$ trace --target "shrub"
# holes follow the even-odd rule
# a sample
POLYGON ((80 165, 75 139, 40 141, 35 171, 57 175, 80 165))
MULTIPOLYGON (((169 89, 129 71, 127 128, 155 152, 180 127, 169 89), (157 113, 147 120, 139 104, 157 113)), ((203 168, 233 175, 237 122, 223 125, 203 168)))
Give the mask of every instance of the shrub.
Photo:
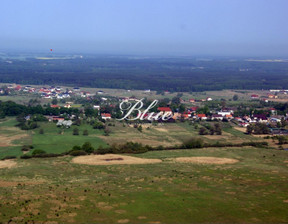
POLYGON ((79 135, 79 129, 78 128, 74 128, 73 131, 73 135, 79 135))
POLYGON ((84 150, 74 150, 70 152, 69 155, 74 156, 88 155, 87 154, 84 150))
POLYGON ((35 148, 31 145, 23 145, 21 149, 21 151, 30 151, 28 150, 35 148))
POLYGON ((5 157, 0 160, 3 160, 16 159, 16 156, 5 156, 5 157))
POLYGON ((81 149, 87 153, 91 153, 94 152, 94 148, 92 146, 90 142, 85 142, 82 146, 82 148, 81 149))
POLYGON ((199 129, 199 135, 208 135, 208 130, 206 128, 202 127, 199 129))
POLYGON ((71 151, 81 150, 81 147, 77 145, 73 146, 73 147, 71 151))
POLYGON ((29 159, 33 157, 30 155, 24 154, 26 155, 23 155, 19 158, 24 159, 29 159))
POLYGON ((39 132, 39 134, 44 134, 44 130, 42 129, 40 129, 39 132))
POLYGON ((46 154, 47 153, 43 150, 39 149, 35 149, 32 153, 32 156, 34 156, 42 154, 46 154))
POLYGON ((88 136, 89 135, 88 130, 84 130, 83 133, 84 136, 88 136))
POLYGON ((183 147, 186 148, 190 149, 193 148, 202 148, 204 147, 204 143, 202 139, 196 138, 192 138, 190 139, 185 142, 184 141, 183 147))

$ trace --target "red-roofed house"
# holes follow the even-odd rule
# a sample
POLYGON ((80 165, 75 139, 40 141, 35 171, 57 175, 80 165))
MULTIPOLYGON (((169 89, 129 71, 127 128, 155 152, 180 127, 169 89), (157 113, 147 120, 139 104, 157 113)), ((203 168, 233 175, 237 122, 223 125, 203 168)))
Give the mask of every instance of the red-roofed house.
POLYGON ((58 105, 50 105, 51 108, 60 108, 60 106, 58 105))
POLYGON ((172 112, 172 110, 168 107, 158 107, 157 110, 161 112, 172 112))
POLYGON ((259 97, 259 95, 253 94, 251 95, 251 99, 258 99, 259 97))
POLYGON ((105 120, 110 119, 111 119, 111 114, 109 113, 101 113, 101 118, 105 120))
POLYGON ((277 110, 274 108, 269 108, 270 111, 272 115, 276 115, 277 110))
POLYGON ((202 120, 206 120, 207 118, 205 114, 197 114, 197 118, 202 120))
POLYGON ((199 107, 191 107, 190 110, 192 112, 196 112, 198 108, 199 107))
POLYGON ((191 112, 186 112, 182 113, 182 118, 187 119, 191 117, 191 112))
POLYGON ((20 91, 21 90, 21 86, 19 85, 18 84, 15 88, 16 91, 20 91))

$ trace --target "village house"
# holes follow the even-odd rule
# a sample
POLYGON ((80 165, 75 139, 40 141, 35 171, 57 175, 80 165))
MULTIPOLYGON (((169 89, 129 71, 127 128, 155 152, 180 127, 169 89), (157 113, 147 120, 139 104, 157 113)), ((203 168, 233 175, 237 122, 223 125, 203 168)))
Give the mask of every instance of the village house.
POLYGON ((101 117, 103 120, 107 120, 111 119, 111 114, 109 113, 101 113, 101 117))
POLYGON ((58 120, 57 124, 55 125, 60 126, 62 126, 68 128, 70 128, 73 122, 70 120, 58 120))
POLYGON ((211 120, 218 120, 222 121, 223 120, 223 116, 219 114, 214 114, 211 116, 211 120))
POLYGON ((264 123, 268 122, 268 120, 266 116, 267 115, 261 114, 255 114, 253 115, 253 119, 255 122, 259 122, 264 123))
POLYGON ((208 117, 204 114, 197 114, 197 118, 201 120, 206 120, 207 118, 208 117))
POLYGON ((278 96, 273 94, 268 94, 268 98, 273 99, 279 98, 278 97, 278 96))
POLYGON ((60 108, 60 106, 58 105, 50 105, 51 108, 60 108))
POLYGON ((259 99, 259 95, 255 94, 252 94, 251 97, 251 99, 259 99))
POLYGON ((227 110, 229 109, 225 110, 222 110, 217 112, 217 114, 222 116, 225 117, 227 115, 232 115, 234 111, 232 110, 227 110))
POLYGON ((174 113, 172 118, 175 120, 181 119, 182 116, 181 113, 176 112, 174 113))
POLYGON ((159 107, 156 109, 160 112, 171 112, 172 114, 172 112, 171 108, 167 107, 159 107))
POLYGON ((269 108, 269 110, 272 116, 273 115, 277 115, 277 110, 274 108, 269 108))

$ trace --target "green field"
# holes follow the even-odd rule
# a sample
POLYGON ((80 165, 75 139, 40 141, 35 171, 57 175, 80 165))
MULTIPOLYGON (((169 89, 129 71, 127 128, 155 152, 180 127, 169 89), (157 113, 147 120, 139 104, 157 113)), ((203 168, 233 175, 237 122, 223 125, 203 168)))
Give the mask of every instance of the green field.
POLYGON ((89 141, 96 150, 100 145, 104 147, 108 145, 98 137, 104 133, 104 132, 92 128, 91 125, 72 126, 71 128, 57 128, 55 123, 48 123, 44 122, 40 123, 40 127, 34 130, 32 136, 32 143, 35 149, 40 149, 44 150, 48 153, 60 153, 65 152, 71 150, 73 146, 78 145, 80 146, 89 141), (79 131, 79 135, 73 135, 73 129, 78 127, 79 131), (83 130, 88 130, 89 136, 83 136, 83 130), (39 129, 44 129, 44 134, 39 134, 39 129), (61 134, 58 133, 63 130, 61 134))
POLYGON ((248 148, 223 148, 219 149, 201 149, 151 152, 136 156, 146 158, 159 158, 164 161, 158 164, 95 166, 74 164, 70 162, 71 157, 66 157, 42 159, 17 160, 17 167, 6 169, 0 169, 0 198, 0 220, 5 223, 11 220, 18 223, 52 221, 56 223, 70 222, 79 223, 193 223, 205 222, 228 223, 281 223, 288 222, 288 190, 287 186, 288 176, 288 155, 286 151, 248 148), (171 158, 182 156, 188 157, 199 156, 212 156, 238 159, 239 163, 222 165, 181 163, 171 162, 171 158))
POLYGON ((38 122, 39 127, 33 130, 24 131, 14 126, 17 124, 15 118, 7 118, 0 121, 0 158, 7 156, 17 156, 17 159, 0 161, 0 222, 31 223, 43 223, 48 221, 54 223, 207 223, 288 223, 288 151, 275 150, 275 142, 267 148, 240 147, 228 148, 209 148, 182 150, 169 150, 149 152, 142 154, 133 154, 134 157, 150 159, 161 159, 162 163, 134 165, 84 165, 72 163, 72 157, 18 159, 23 153, 20 148, 24 145, 33 145, 34 149, 41 149, 49 153, 60 153, 68 151, 75 145, 81 145, 85 142, 90 142, 96 150, 101 144, 104 148, 109 144, 131 141, 156 146, 162 145, 171 146, 179 144, 192 137, 202 138, 206 143, 225 142, 239 143, 246 141, 262 141, 263 138, 246 135, 242 132, 235 129, 227 123, 222 126, 223 131, 221 136, 212 135, 198 136, 198 127, 205 126, 205 122, 197 123, 197 127, 187 122, 179 122, 161 125, 143 125, 143 132, 139 131, 131 125, 111 121, 107 126, 111 131, 110 136, 104 136, 104 131, 94 129, 84 122, 79 126, 73 125, 70 129, 56 127, 54 122, 38 122), (200 157, 234 158, 239 162, 232 164, 212 164, 182 163, 174 160, 178 157, 200 157), (79 135, 73 135, 73 128, 79 128, 79 135), (83 136, 83 130, 88 130, 89 136, 83 136), (44 134, 39 134, 40 129, 44 129, 44 134), (16 165, 8 168, 10 164, 16 165))

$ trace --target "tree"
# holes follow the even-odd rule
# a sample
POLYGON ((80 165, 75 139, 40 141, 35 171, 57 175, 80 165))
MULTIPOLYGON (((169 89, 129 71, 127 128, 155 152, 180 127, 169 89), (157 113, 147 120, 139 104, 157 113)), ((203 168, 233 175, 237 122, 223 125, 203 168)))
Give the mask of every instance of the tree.
POLYGON ((81 147, 77 145, 75 145, 74 147, 73 145, 72 151, 75 151, 78 150, 76 151, 81 150, 81 147))
POLYGON ((214 127, 211 127, 209 130, 209 134, 212 135, 214 135, 215 130, 214 127))
POLYGON ((88 130, 84 130, 83 133, 84 136, 88 136, 89 132, 88 134, 88 130))
POLYGON ((92 146, 90 142, 85 142, 82 146, 82 150, 86 152, 86 153, 90 153, 94 152, 94 148, 92 146))
POLYGON ((73 131, 73 135, 79 135, 79 129, 78 128, 74 128, 73 131))
POLYGON ((288 142, 286 137, 284 136, 277 136, 278 142, 279 145, 286 144, 288 143, 286 142, 288 142))
POLYGON ((143 128, 142 130, 142 125, 139 125, 137 129, 139 132, 142 132, 143 128))
POLYGON ((252 125, 248 125, 246 129, 246 133, 250 135, 253 133, 253 126, 252 125))
POLYGON ((42 128, 39 130, 39 134, 44 134, 44 130, 42 128))
POLYGON ((57 99, 53 99, 51 102, 52 105, 57 105, 58 101, 57 99))
POLYGON ((214 126, 215 133, 218 135, 222 135, 222 131, 221 127, 219 123, 216 123, 214 126))
POLYGON ((233 101, 237 101, 239 98, 237 94, 236 93, 233 97, 233 101))
POLYGON ((189 148, 187 149, 196 148, 203 148, 204 144, 203 140, 199 138, 192 138, 190 139, 183 144, 184 148, 189 148))
POLYGON ((207 135, 208 134, 208 130, 206 128, 202 127, 199 129, 199 135, 207 135))
POLYGON ((111 132, 111 130, 107 127, 105 127, 104 131, 104 135, 107 136, 109 136, 111 132))
POLYGON ((43 150, 39 149, 35 149, 32 153, 33 156, 38 155, 45 154, 47 153, 43 150))

